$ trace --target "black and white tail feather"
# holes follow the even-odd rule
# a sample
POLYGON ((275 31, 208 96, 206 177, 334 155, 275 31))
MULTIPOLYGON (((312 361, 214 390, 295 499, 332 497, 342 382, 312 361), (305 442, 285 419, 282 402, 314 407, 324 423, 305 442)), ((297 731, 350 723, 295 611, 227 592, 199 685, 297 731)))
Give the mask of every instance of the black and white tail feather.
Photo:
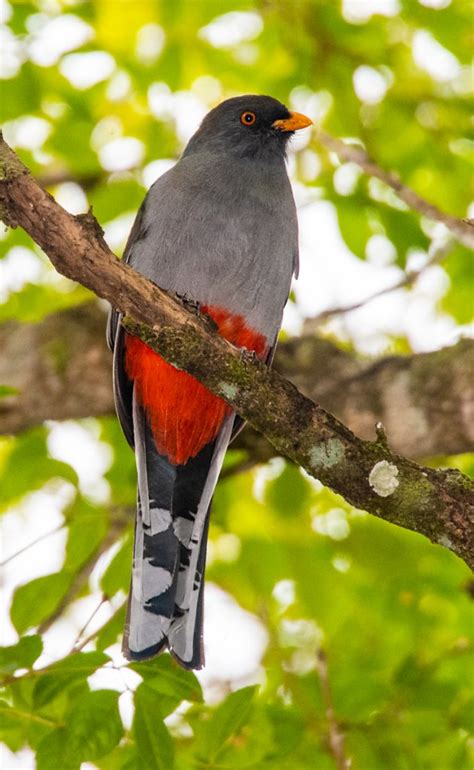
POLYGON ((203 590, 210 503, 232 431, 233 417, 227 418, 217 438, 184 466, 175 466, 158 453, 143 410, 133 397, 133 416, 134 440, 138 474, 138 497, 132 577, 122 652, 131 660, 142 660, 153 656, 167 646, 172 654, 184 667, 199 668, 204 665, 203 642, 203 590))

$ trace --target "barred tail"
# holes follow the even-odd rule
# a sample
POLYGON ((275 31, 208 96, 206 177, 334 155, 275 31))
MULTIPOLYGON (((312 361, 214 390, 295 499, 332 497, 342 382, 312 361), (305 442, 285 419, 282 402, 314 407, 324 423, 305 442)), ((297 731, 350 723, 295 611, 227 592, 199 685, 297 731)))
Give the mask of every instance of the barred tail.
POLYGON ((123 653, 130 660, 142 660, 154 656, 167 644, 167 634, 173 617, 179 566, 179 543, 172 525, 172 505, 173 489, 176 477, 176 468, 158 454, 143 411, 134 398, 133 411, 134 441, 138 475, 138 495, 132 575, 126 623, 123 640, 123 653))
POLYGON ((188 668, 201 668, 204 664, 203 641, 203 590, 210 503, 232 430, 233 417, 226 419, 218 437, 184 465, 175 465, 158 453, 144 411, 133 398, 134 441, 138 474, 138 497, 132 577, 123 642, 123 653, 129 660, 143 660, 154 656, 167 647, 180 664, 188 668))

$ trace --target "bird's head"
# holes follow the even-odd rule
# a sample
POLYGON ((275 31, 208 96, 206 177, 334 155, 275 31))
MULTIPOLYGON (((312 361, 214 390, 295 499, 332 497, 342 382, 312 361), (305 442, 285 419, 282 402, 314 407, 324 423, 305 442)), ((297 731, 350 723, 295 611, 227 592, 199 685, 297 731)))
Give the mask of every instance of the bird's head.
POLYGON ((207 114, 198 130, 190 140, 184 154, 203 151, 222 152, 245 158, 269 158, 279 156, 284 157, 288 141, 295 131, 313 124, 309 118, 299 113, 291 112, 279 101, 269 96, 253 95, 246 95, 228 99, 221 103, 207 114))

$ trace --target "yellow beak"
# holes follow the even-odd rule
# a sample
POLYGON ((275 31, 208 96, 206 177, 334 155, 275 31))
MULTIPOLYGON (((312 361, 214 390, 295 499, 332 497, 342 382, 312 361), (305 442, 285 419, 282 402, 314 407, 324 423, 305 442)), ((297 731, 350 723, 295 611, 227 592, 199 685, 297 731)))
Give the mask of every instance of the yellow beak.
POLYGON ((303 114, 295 112, 290 112, 290 117, 285 119, 280 119, 273 122, 273 127, 283 131, 295 131, 309 126, 313 124, 312 120, 303 114))

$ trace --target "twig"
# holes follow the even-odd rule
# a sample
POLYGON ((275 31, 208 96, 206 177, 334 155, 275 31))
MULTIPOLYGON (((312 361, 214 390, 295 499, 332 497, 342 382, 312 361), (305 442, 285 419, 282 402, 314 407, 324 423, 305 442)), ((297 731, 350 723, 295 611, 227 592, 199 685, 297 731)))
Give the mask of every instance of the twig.
POLYGON ((338 770, 350 770, 352 762, 346 755, 345 748, 345 738, 335 714, 329 676, 326 656, 323 650, 319 649, 317 653, 316 666, 320 681, 322 694, 328 725, 328 737, 330 750, 338 770))
POLYGON ((105 173, 92 173, 81 176, 73 175, 70 171, 63 169, 49 172, 38 178, 39 183, 45 188, 52 187, 66 183, 73 183, 79 186, 85 191, 90 190, 102 182, 106 181, 109 175, 105 173))
POLYGON ((0 563, 0 567, 3 567, 11 561, 26 551, 45 539, 59 532, 64 528, 65 524, 61 524, 49 532, 45 533, 29 543, 10 555, 1 562, 0 563))
POLYGON ((365 306, 374 300, 394 291, 413 285, 423 273, 430 267, 441 262, 447 256, 451 249, 453 244, 453 238, 450 237, 441 243, 435 244, 431 244, 428 254, 428 260, 420 268, 405 271, 403 276, 395 284, 386 287, 371 295, 352 304, 348 305, 330 308, 307 320, 304 325, 305 333, 309 333, 317 328, 320 324, 337 315, 343 314, 357 310, 365 306))
MULTIPOLYGON (((57 659, 41 668, 31 668, 17 677, 15 674, 9 674, 0 679, 0 687, 5 687, 11 684, 28 679, 39 677, 45 674, 58 663, 57 659)), ((114 611, 113 615, 109 618, 98 628, 80 643, 71 649, 68 655, 64 656, 61 660, 78 653, 104 629, 110 621, 125 605, 127 600, 125 599, 114 611)), ((115 668, 111 663, 107 662, 99 668, 115 668)), ((76 667, 74 670, 77 671, 76 667)))
POLYGON ((379 291, 363 299, 357 301, 349 305, 337 306, 322 311, 315 316, 307 319, 304 323, 304 333, 310 333, 326 321, 335 316, 345 314, 360 309, 374 300, 379 298, 387 294, 407 286, 412 283, 413 279, 407 274, 395 284, 386 287, 379 291))
MULTIPOLYGON (((71 654, 79 652, 90 642, 94 640, 97 635, 103 630, 112 618, 108 618, 106 622, 78 644, 76 644, 71 652, 71 654)), ((116 615, 125 605, 128 599, 125 599, 115 610, 112 616, 116 615)))
POLYGON ((388 441, 385 429, 383 423, 380 421, 375 424, 375 429, 377 440, 380 443, 384 446, 388 447, 388 441))
POLYGON ((221 480, 226 479, 238 474, 244 473, 252 469, 262 461, 257 458, 246 458, 241 461, 227 467, 222 470, 219 477, 221 480))
POLYGON ((353 144, 348 144, 338 138, 332 136, 321 130, 317 135, 319 142, 330 150, 335 152, 341 159, 356 163, 369 175, 377 178, 391 188, 402 201, 422 215, 430 219, 441 223, 446 226, 456 238, 470 249, 474 249, 474 227, 471 221, 453 216, 442 211, 436 206, 428 202, 410 188, 403 184, 395 173, 386 171, 381 168, 371 159, 363 149, 353 144))
POLYGON ((2 710, 6 715, 15 716, 28 721, 31 721, 38 724, 49 727, 60 728, 64 726, 64 722, 58 722, 30 712, 26 712, 16 708, 7 706, 7 710, 2 707, 2 710))
POLYGON ((78 647, 80 640, 83 634, 98 612, 104 604, 109 600, 107 596, 103 595, 99 603, 90 615, 78 633, 72 648, 71 653, 78 647))

